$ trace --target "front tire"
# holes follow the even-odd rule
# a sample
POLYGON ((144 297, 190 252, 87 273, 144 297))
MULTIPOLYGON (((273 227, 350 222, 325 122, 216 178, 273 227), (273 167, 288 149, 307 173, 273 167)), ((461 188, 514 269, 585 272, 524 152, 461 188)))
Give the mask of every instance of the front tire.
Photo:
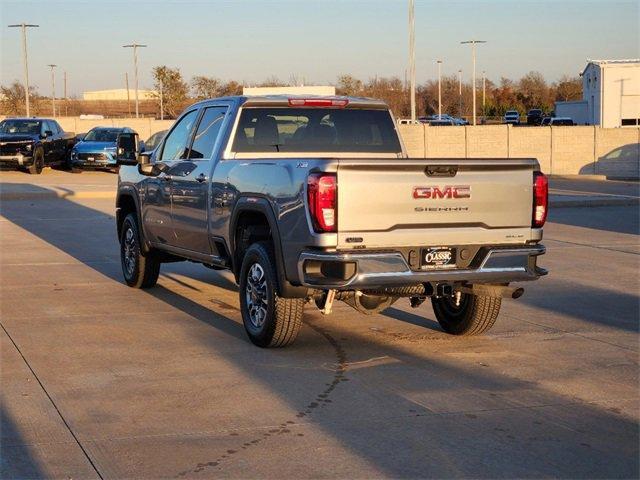
POLYGON ((245 329, 252 343, 260 347, 283 347, 291 344, 295 340, 302 325, 304 299, 290 299, 279 297, 277 290, 277 272, 271 246, 265 242, 259 242, 250 246, 244 256, 240 273, 240 286, 239 292, 242 317, 245 329))
POLYGON ((42 149, 38 148, 34 153, 33 164, 27 168, 30 174, 41 174, 44 167, 44 153, 42 149))
POLYGON ((481 334, 489 330, 495 322, 498 316, 501 305, 501 297, 496 297, 468 294, 462 293, 459 304, 460 305, 456 305, 454 297, 432 298, 432 306, 437 319, 444 331, 450 334, 468 336, 481 334))
POLYGON ((128 286, 143 289, 153 287, 156 283, 159 275, 161 262, 156 257, 153 252, 143 255, 141 248, 139 229, 136 215, 132 213, 127 215, 123 223, 120 241, 121 262, 124 279, 128 286))

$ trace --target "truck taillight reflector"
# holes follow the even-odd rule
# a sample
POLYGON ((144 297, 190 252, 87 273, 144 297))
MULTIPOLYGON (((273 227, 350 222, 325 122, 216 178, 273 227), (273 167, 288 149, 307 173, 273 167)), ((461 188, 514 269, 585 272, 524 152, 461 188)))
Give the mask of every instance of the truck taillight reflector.
POLYGON ((337 224, 337 184, 335 174, 323 174, 309 174, 307 187, 309 212, 313 222, 315 232, 335 232, 337 224))
POLYGON ((288 101, 290 107, 300 107, 304 106, 311 107, 324 107, 343 108, 347 106, 350 100, 346 99, 314 99, 294 98, 290 98, 288 101))
POLYGON ((541 228, 545 223, 548 211, 548 178, 541 172, 534 172, 533 183, 533 203, 532 226, 535 228, 541 228))

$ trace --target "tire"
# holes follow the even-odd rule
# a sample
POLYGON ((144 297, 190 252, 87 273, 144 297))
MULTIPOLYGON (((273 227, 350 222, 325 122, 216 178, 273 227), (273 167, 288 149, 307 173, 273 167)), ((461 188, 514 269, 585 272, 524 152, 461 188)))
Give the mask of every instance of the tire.
POLYGON ((153 287, 156 283, 159 275, 161 262, 156 257, 152 251, 143 256, 140 246, 141 244, 137 218, 135 214, 128 214, 124 220, 121 234, 120 243, 121 262, 124 279, 129 287, 143 289, 153 287))
POLYGON ((304 299, 290 299, 279 297, 277 290, 277 273, 271 246, 264 241, 250 245, 243 258, 240 274, 239 293, 242 317, 245 329, 252 343, 262 348, 275 347, 282 347, 292 344, 296 338, 302 325, 304 299))
POLYGON ((44 153, 42 149, 38 148, 34 153, 34 157, 32 165, 28 167, 28 172, 31 174, 41 174, 44 167, 44 153))
POLYGON ((459 306, 456 306, 454 299, 452 297, 432 298, 432 306, 437 319, 444 331, 450 334, 468 336, 481 334, 489 330, 494 324, 498 316, 501 305, 501 297, 496 297, 467 294, 462 294, 459 306))

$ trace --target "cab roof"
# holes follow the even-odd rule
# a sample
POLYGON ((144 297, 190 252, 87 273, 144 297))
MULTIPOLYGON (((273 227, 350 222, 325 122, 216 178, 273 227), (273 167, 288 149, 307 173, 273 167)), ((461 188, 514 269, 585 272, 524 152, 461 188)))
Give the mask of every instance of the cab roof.
POLYGON ((309 101, 309 107, 328 108, 359 108, 382 109, 388 109, 387 105, 384 101, 372 98, 348 96, 329 96, 307 95, 270 95, 252 96, 243 95, 239 96, 232 96, 208 99, 197 103, 196 105, 207 103, 214 101, 231 101, 241 106, 252 107, 288 107, 295 108, 306 107, 301 101, 309 101), (325 106, 320 103, 327 103, 325 106))

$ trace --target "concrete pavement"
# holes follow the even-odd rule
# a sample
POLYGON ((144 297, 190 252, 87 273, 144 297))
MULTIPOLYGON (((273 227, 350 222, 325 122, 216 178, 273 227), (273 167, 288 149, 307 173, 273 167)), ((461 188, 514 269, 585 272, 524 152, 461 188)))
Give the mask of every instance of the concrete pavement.
POLYGON ((130 290, 121 282, 112 200, 27 200, 2 201, 0 226, 2 434, 1 478, 360 478, 491 477, 638 478, 639 473, 638 316, 639 269, 638 216, 637 207, 554 209, 544 235, 548 253, 541 262, 552 274, 528 286, 522 299, 504 302, 500 319, 487 337, 453 338, 441 332, 427 303, 415 311, 401 301, 380 315, 363 316, 340 304, 332 316, 324 317, 309 306, 304 327, 295 346, 282 350, 261 350, 248 343, 241 325, 236 288, 230 275, 187 263, 164 265, 158 287, 147 291, 130 290))

